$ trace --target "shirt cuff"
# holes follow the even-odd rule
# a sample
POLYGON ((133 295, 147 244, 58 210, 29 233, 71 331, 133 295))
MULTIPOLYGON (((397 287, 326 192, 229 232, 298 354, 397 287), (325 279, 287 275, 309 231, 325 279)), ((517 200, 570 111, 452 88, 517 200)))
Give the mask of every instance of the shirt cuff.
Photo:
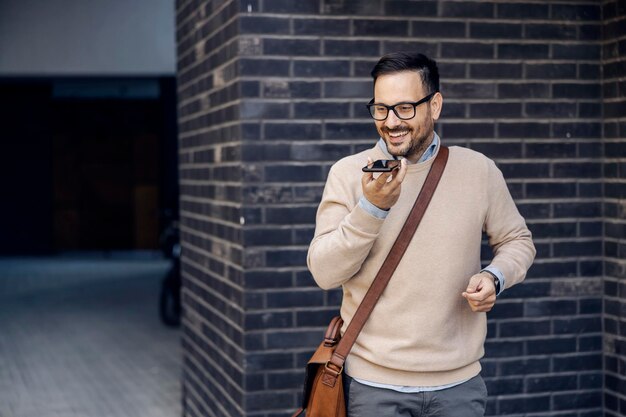
POLYGON ((486 271, 490 273, 495 276, 498 280, 500 284, 500 291, 495 295, 497 295, 501 294, 505 287, 505 281, 506 283, 504 276, 500 270, 496 267, 492 266, 488 266, 484 268, 479 272, 481 272, 486 271))
POLYGON ((363 196, 359 199, 359 206, 365 211, 375 217, 381 219, 385 219, 390 211, 381 209, 377 207, 370 202, 363 196))

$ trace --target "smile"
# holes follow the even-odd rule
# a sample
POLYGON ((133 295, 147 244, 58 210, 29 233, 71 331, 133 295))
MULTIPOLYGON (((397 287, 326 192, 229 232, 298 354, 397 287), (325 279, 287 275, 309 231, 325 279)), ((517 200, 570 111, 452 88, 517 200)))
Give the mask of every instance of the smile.
POLYGON ((399 138, 408 134, 409 133, 408 129, 407 131, 393 132, 389 132, 389 136, 393 138, 399 138))

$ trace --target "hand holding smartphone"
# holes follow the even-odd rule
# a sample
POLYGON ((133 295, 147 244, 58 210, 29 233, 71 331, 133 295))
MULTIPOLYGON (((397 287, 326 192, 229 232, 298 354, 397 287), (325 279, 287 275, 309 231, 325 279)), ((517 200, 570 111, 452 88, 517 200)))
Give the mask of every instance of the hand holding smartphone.
POLYGON ((401 160, 376 160, 375 162, 369 163, 361 169, 364 172, 390 172, 400 168, 401 160))

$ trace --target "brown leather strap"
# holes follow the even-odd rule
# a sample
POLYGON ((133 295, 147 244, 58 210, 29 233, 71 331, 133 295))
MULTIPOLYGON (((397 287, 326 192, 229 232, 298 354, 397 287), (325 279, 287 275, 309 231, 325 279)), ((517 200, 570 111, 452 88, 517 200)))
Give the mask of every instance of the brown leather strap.
POLYGON ((352 319, 340 341, 327 366, 333 364, 337 371, 343 369, 345 360, 363 327, 403 256, 430 202, 444 170, 448 157, 449 152, 447 147, 442 145, 430 170, 423 186, 403 227, 383 264, 352 319))

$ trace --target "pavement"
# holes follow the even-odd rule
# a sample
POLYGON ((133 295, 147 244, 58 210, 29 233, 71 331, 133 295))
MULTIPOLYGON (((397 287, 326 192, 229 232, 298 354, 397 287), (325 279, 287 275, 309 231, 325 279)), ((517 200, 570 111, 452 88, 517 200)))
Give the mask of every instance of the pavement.
POLYGON ((163 326, 158 317, 158 298, 161 281, 170 265, 167 260, 142 256, 134 257, 72 256, 51 258, 0 258, 0 417, 177 417, 181 415, 181 362, 180 329, 163 326))

